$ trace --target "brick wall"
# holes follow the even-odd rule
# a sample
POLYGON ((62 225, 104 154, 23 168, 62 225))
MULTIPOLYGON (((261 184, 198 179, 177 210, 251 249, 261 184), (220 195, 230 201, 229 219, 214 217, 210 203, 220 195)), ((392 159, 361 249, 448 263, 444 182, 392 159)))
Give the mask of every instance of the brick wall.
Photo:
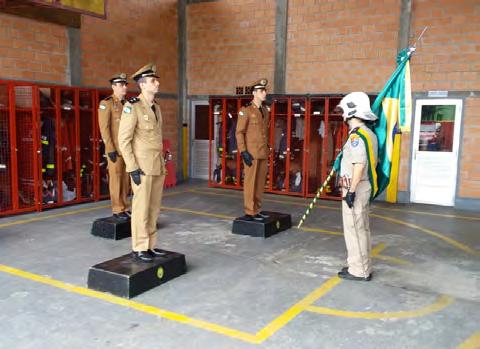
MULTIPOLYGON (((475 0, 463 0, 454 2, 446 0, 415 0, 413 4, 412 12, 411 41, 418 37, 425 26, 429 26, 422 40, 417 45, 417 50, 411 60, 412 88, 413 92, 420 91, 438 90, 461 91, 480 90, 480 3, 475 0)), ((464 120, 463 118, 464 137, 460 141, 461 156, 460 162, 458 195, 461 197, 480 198, 480 168, 477 164, 480 159, 476 147, 480 140, 479 107, 478 98, 469 98, 463 106, 464 120)), ((401 168, 399 182, 399 190, 408 190, 409 186, 410 160, 406 148, 410 149, 410 142, 405 142, 402 136, 402 145, 401 168)))
POLYGON ((272 83, 274 68, 275 8, 275 0, 230 0, 217 2, 194 3, 187 6, 188 60, 188 94, 235 94, 235 86, 244 86, 261 77, 266 77, 272 83))
POLYGON ((395 61, 400 9, 400 0, 387 0, 383 1, 367 0, 326 1, 312 0, 290 0, 288 12, 287 80, 287 92, 292 93, 345 93, 356 90, 371 92, 379 91, 395 67, 395 61))
POLYGON ((82 17, 81 39, 83 84, 87 86, 108 86, 108 80, 111 75, 120 70, 126 72, 129 76, 148 62, 156 63, 159 74, 161 85, 160 92, 177 93, 177 0, 163 0, 159 1, 143 0, 132 1, 128 0, 107 1, 107 20, 86 16, 82 17))
POLYGON ((68 41, 66 29, 62 26, 33 20, 0 13, 0 79, 32 80, 52 82, 62 84, 66 83, 68 59, 67 55, 68 41))
POLYGON ((426 25, 428 28, 412 60, 412 90, 417 91, 440 90, 480 90, 480 2, 476 0, 461 0, 457 1, 441 0, 415 0, 413 4, 413 10, 411 32, 413 37, 417 37, 426 25))
MULTIPOLYGON (((163 120, 163 135, 164 139, 170 140, 171 146, 170 152, 172 152, 175 162, 178 158, 177 153, 178 155, 178 144, 181 140, 181 134, 178 133, 177 122, 178 107, 178 103, 176 99, 160 99, 159 102, 161 107, 163 120)), ((178 168, 178 162, 177 164, 177 170, 178 168)))
POLYGON ((463 133, 463 138, 461 141, 461 153, 462 157, 460 161, 460 167, 458 175, 460 176, 459 187, 457 190, 460 197, 473 198, 480 198, 480 153, 478 150, 478 146, 480 142, 480 99, 478 96, 476 98, 472 97, 466 99, 464 106, 463 133))

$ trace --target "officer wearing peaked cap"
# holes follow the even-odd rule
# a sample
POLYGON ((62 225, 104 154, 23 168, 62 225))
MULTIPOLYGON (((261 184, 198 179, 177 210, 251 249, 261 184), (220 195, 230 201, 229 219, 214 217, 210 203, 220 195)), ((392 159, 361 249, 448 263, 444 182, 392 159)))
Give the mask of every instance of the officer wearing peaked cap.
POLYGON ((159 106, 153 98, 160 88, 155 65, 147 64, 131 76, 137 83, 141 91, 139 96, 130 99, 124 106, 121 119, 118 140, 126 165, 126 170, 130 174, 133 193, 131 225, 132 231, 132 248, 134 256, 142 262, 152 262, 155 257, 165 256, 162 250, 155 248, 156 242, 157 219, 160 211, 163 189, 166 172, 163 150, 162 114, 159 106))
POLYGON ((262 199, 266 178, 267 164, 269 153, 268 139, 269 131, 269 113, 268 108, 262 104, 266 99, 267 94, 266 89, 268 83, 268 79, 260 79, 251 85, 252 89, 253 99, 247 106, 241 108, 238 118, 236 132, 237 145, 244 163, 244 182, 243 186, 244 200, 245 220, 253 220, 262 221, 269 216, 261 211, 262 199))
POLYGON ((128 211, 129 206, 127 199, 129 188, 129 178, 126 172, 125 165, 119 145, 118 140, 118 134, 121 116, 128 83, 126 73, 119 73, 112 76, 110 81, 113 92, 112 94, 100 102, 98 112, 99 127, 105 147, 105 152, 107 156, 109 177, 109 187, 113 216, 120 220, 128 220, 130 217, 128 211))
POLYGON ((372 272, 370 231, 369 222, 369 207, 370 199, 374 197, 377 191, 375 170, 377 161, 378 144, 376 134, 365 124, 376 120, 377 116, 371 111, 369 97, 364 92, 353 92, 343 98, 337 108, 341 110, 344 120, 349 125, 349 137, 342 149, 342 155, 340 167, 340 174, 343 197, 342 210, 343 228, 347 251, 347 266, 338 273, 339 278, 358 281, 370 281, 372 272))

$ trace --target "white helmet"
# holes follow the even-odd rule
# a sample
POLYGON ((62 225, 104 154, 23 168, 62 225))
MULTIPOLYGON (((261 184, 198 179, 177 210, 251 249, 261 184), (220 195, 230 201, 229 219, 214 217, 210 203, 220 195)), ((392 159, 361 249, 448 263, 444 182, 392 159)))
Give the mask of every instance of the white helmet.
POLYGON ((344 120, 354 117, 365 120, 370 121, 377 120, 377 116, 373 113, 370 107, 370 102, 369 98, 367 94, 363 92, 352 92, 344 97, 340 102, 338 106, 342 109, 343 115, 344 120))

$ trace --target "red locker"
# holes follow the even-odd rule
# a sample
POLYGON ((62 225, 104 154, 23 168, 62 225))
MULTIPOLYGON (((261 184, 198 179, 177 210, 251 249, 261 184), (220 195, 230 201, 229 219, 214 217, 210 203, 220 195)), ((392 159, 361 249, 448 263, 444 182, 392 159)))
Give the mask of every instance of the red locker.
MULTIPOLYGON (((332 112, 340 100, 341 96, 314 97, 273 95, 270 107, 270 142, 271 151, 269 161, 265 191, 279 194, 306 197, 314 196, 318 188, 327 176, 347 136, 347 128, 344 124, 341 116, 332 112)), ((235 131, 238 112, 242 106, 250 102, 252 98, 248 96, 234 97, 225 97, 219 96, 210 98, 210 130, 210 159, 209 186, 236 189, 241 189, 243 184, 243 162, 236 148, 235 131)), ((324 198, 339 199, 340 194, 335 185, 334 176, 322 196, 324 198)))

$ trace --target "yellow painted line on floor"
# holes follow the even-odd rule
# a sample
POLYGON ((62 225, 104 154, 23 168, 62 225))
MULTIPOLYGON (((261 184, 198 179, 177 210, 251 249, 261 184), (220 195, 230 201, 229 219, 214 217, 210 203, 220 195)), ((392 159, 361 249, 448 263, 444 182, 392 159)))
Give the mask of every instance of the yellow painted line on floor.
POLYGON ((412 210, 396 208, 391 208, 378 206, 374 206, 373 209, 381 211, 383 210, 400 212, 403 213, 403 212, 416 214, 420 215, 424 215, 440 217, 459 219, 466 220, 471 220, 475 221, 480 220, 480 217, 468 216, 459 215, 442 213, 429 212, 425 211, 412 210))
POLYGON ((442 234, 426 228, 424 228, 415 224, 411 223, 401 220, 385 216, 376 214, 370 214, 370 216, 375 217, 409 227, 418 230, 442 240, 447 243, 470 254, 476 255, 480 255, 480 252, 466 245, 446 236, 442 234))
POLYGON ((479 349, 480 347, 480 331, 478 331, 475 333, 461 344, 458 348, 459 349, 479 349))
POLYGON ((189 191, 187 190, 181 190, 183 191, 169 192, 162 194, 162 197, 168 197, 177 195, 186 193, 189 191))
POLYGON ((316 232, 324 234, 334 235, 339 236, 343 236, 343 233, 337 231, 333 231, 317 228, 303 227, 300 229, 296 228, 296 226, 291 228, 302 231, 311 232, 316 232))
MULTIPOLYGON (((65 212, 48 215, 37 216, 30 218, 17 220, 6 223, 0 224, 0 228, 17 225, 23 224, 55 218, 83 213, 105 208, 111 207, 111 203, 106 205, 101 205, 93 207, 72 210, 65 212)), ((178 192, 172 192, 164 194, 163 193, 163 197, 168 197, 185 193, 188 191, 180 191, 178 192)))
POLYGON ((66 283, 47 277, 3 265, 0 265, 0 271, 19 277, 44 284, 85 296, 98 299, 153 315, 188 325, 205 330, 245 341, 251 343, 258 343, 258 338, 254 335, 201 320, 196 319, 180 314, 152 306, 119 297, 106 293, 96 291, 86 288, 66 283))
POLYGON ((45 220, 55 218, 67 216, 96 210, 111 207, 110 203, 107 205, 103 205, 92 207, 80 209, 73 210, 66 212, 58 213, 50 215, 45 215, 19 220, 14 221, 6 223, 0 224, 0 228, 22 224, 30 223, 32 222, 45 220))
POLYGON ((305 297, 287 310, 259 331, 258 331, 256 335, 258 339, 262 342, 271 336, 276 332, 283 327, 297 316, 302 312, 310 305, 328 292, 341 282, 340 278, 336 276, 328 280, 318 288, 305 297))
POLYGON ((98 299, 146 313, 194 327, 237 339, 254 344, 260 344, 271 336, 301 313, 310 305, 328 292, 342 281, 336 276, 331 278, 314 291, 302 299, 255 334, 255 335, 213 323, 197 319, 181 314, 116 296, 109 294, 70 284, 48 277, 28 272, 15 268, 0 264, 0 271, 15 276, 61 289, 70 292, 93 298, 98 299))
MULTIPOLYGON (((409 263, 408 261, 394 257, 384 255, 380 255, 379 252, 385 248, 385 244, 381 243, 372 249, 372 258, 384 260, 392 262, 396 264, 400 264, 404 265, 409 263)), ((161 209, 193 214, 198 215, 212 217, 231 220, 236 217, 218 214, 214 214, 207 212, 198 211, 178 208, 161 206, 163 207, 161 209)), ((320 233, 338 236, 343 236, 343 233, 339 232, 326 230, 317 228, 313 228, 303 227, 299 229, 292 227, 292 229, 302 231, 320 233)))
POLYGON ((201 211, 192 210, 179 208, 164 206, 162 206, 161 209, 169 211, 188 213, 192 214, 197 215, 212 217, 230 220, 236 218, 236 217, 219 214, 217 214, 201 211))
POLYGON ((358 312, 339 310, 330 308, 315 306, 310 306, 306 308, 306 310, 312 312, 320 314, 327 315, 350 318, 367 319, 391 319, 410 318, 419 317, 440 311, 449 305, 454 301, 452 297, 441 295, 433 304, 416 310, 392 312, 358 312))
POLYGON ((391 262, 397 264, 404 265, 411 264, 410 262, 402 259, 390 256, 384 255, 378 255, 373 258, 391 262))
MULTIPOLYGON (((269 199, 265 198, 261 201, 266 202, 270 202, 284 204, 305 207, 305 210, 308 204, 305 200, 305 202, 301 202, 290 200, 269 199)), ((207 192, 200 190, 192 189, 189 191, 202 195, 206 195, 231 197, 238 198, 243 204, 243 197, 239 195, 221 193, 207 192)), ((322 208, 336 210, 340 210, 340 208, 330 206, 322 205, 316 205, 315 208, 322 208)))
POLYGON ((371 253, 372 256, 378 256, 380 252, 384 250, 386 247, 387 246, 383 243, 380 243, 378 244, 372 248, 371 253))
MULTIPOLYGON (((480 217, 440 213, 431 212, 415 210, 411 210, 398 208, 391 208, 372 205, 372 209, 382 211, 384 210, 389 211, 406 212, 414 214, 423 215, 428 215, 432 216, 452 218, 466 220, 480 220, 480 217)), ((310 201, 301 202, 290 200, 268 199, 264 199, 264 201, 280 203, 285 204, 293 204, 297 206, 303 206, 306 208, 310 201)), ((215 195, 241 198, 241 195, 230 194, 220 193, 208 193, 204 190, 200 189, 190 189, 189 191, 201 194, 208 195, 215 195)), ((328 209, 337 210, 341 210, 341 207, 330 206, 322 205, 315 205, 314 207, 324 208, 328 209)), ((306 200, 302 198, 298 199, 306 200)))

